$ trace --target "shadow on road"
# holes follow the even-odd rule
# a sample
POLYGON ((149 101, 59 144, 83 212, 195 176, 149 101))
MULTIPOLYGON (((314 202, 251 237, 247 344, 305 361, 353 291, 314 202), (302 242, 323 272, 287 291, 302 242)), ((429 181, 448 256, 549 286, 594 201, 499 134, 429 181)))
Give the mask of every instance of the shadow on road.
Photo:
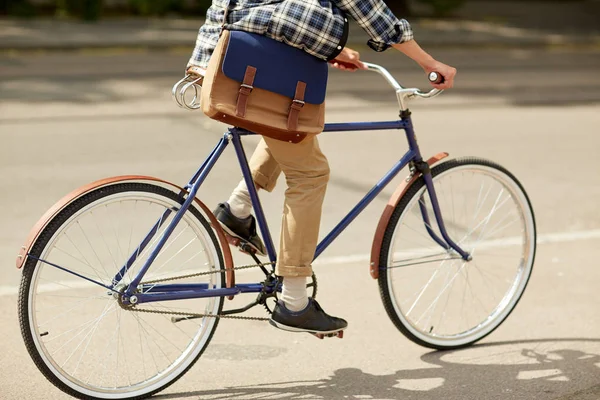
POLYGON ((204 390, 155 396, 159 399, 185 398, 202 399, 380 399, 483 399, 499 398, 522 399, 555 399, 560 396, 573 395, 563 398, 578 399, 587 394, 591 395, 590 399, 600 397, 600 339, 564 338, 491 343, 473 346, 467 349, 443 352, 437 351, 424 354, 420 359, 431 366, 412 370, 401 370, 389 375, 373 375, 356 368, 344 368, 336 370, 333 375, 318 381, 292 381, 258 385, 228 387, 218 390, 204 390))

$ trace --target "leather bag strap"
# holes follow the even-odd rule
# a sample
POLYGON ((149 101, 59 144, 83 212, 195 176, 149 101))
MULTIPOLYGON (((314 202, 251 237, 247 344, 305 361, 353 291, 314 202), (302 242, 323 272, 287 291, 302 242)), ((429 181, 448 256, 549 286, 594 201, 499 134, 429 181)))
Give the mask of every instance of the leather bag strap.
POLYGON ((242 85, 240 87, 237 103, 236 116, 244 118, 246 114, 248 101, 249 96, 253 90, 253 86, 257 71, 256 67, 248 66, 246 70, 242 85))
POLYGON ((305 104, 304 100, 307 86, 305 82, 299 81, 297 85, 294 99, 292 102, 289 113, 287 126, 288 130, 294 132, 298 130, 299 120, 299 115, 301 111, 305 104))

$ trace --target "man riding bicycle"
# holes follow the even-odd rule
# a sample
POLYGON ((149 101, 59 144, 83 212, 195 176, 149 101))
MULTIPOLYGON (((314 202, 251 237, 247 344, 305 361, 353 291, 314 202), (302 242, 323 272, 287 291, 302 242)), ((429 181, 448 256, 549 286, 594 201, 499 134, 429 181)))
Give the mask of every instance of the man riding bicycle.
MULTIPOLYGON (((396 18, 382 0, 213 0, 204 25, 200 28, 194 51, 188 63, 188 72, 203 76, 223 29, 236 30, 260 34, 301 49, 315 57, 329 62, 333 67, 347 71, 366 69, 358 52, 346 47, 348 32, 348 17, 353 18, 371 38, 367 44, 375 51, 383 51, 392 47, 414 60, 428 73, 435 71, 444 78, 442 83, 431 83, 436 89, 447 89, 453 86, 456 69, 437 61, 420 47, 414 39, 410 24, 406 20, 396 18)), ((290 143, 268 137, 262 138, 249 162, 253 180, 257 189, 272 191, 280 174, 284 173, 287 182, 276 274, 283 278, 282 293, 269 322, 274 326, 288 331, 327 334, 343 331, 347 326, 346 320, 328 315, 315 300, 307 297, 306 278, 312 276, 312 262, 317 244, 323 202, 329 177, 329 167, 327 159, 320 149, 316 136, 310 136, 299 143, 290 143)), ((255 218, 251 215, 252 205, 246 182, 242 180, 225 203, 221 203, 214 212, 223 229, 230 235, 245 241, 259 254, 265 255, 265 247, 257 233, 255 218)))

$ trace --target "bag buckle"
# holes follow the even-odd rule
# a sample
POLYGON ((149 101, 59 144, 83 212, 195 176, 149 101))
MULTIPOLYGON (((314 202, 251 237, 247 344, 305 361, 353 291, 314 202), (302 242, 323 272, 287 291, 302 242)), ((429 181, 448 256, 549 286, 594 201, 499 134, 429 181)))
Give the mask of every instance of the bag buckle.
POLYGON ((306 103, 304 103, 306 102, 301 100, 295 99, 291 102, 294 104, 296 104, 300 107, 298 108, 303 108, 306 103))
POLYGON ((246 84, 242 83, 241 86, 241 88, 244 88, 249 90, 249 92, 250 94, 253 90, 255 88, 251 85, 246 84))

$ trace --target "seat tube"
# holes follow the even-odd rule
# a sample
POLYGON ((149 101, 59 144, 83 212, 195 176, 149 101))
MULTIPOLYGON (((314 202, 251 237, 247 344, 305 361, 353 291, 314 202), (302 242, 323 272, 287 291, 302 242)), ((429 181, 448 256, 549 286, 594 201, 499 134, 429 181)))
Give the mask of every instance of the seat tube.
POLYGON ((260 231, 264 241, 270 261, 275 263, 277 257, 275 249, 262 207, 251 173, 246 155, 244 151, 240 136, 236 129, 231 129, 230 131, 231 137, 240 165, 244 179, 248 188, 252 203, 256 216, 260 231))

